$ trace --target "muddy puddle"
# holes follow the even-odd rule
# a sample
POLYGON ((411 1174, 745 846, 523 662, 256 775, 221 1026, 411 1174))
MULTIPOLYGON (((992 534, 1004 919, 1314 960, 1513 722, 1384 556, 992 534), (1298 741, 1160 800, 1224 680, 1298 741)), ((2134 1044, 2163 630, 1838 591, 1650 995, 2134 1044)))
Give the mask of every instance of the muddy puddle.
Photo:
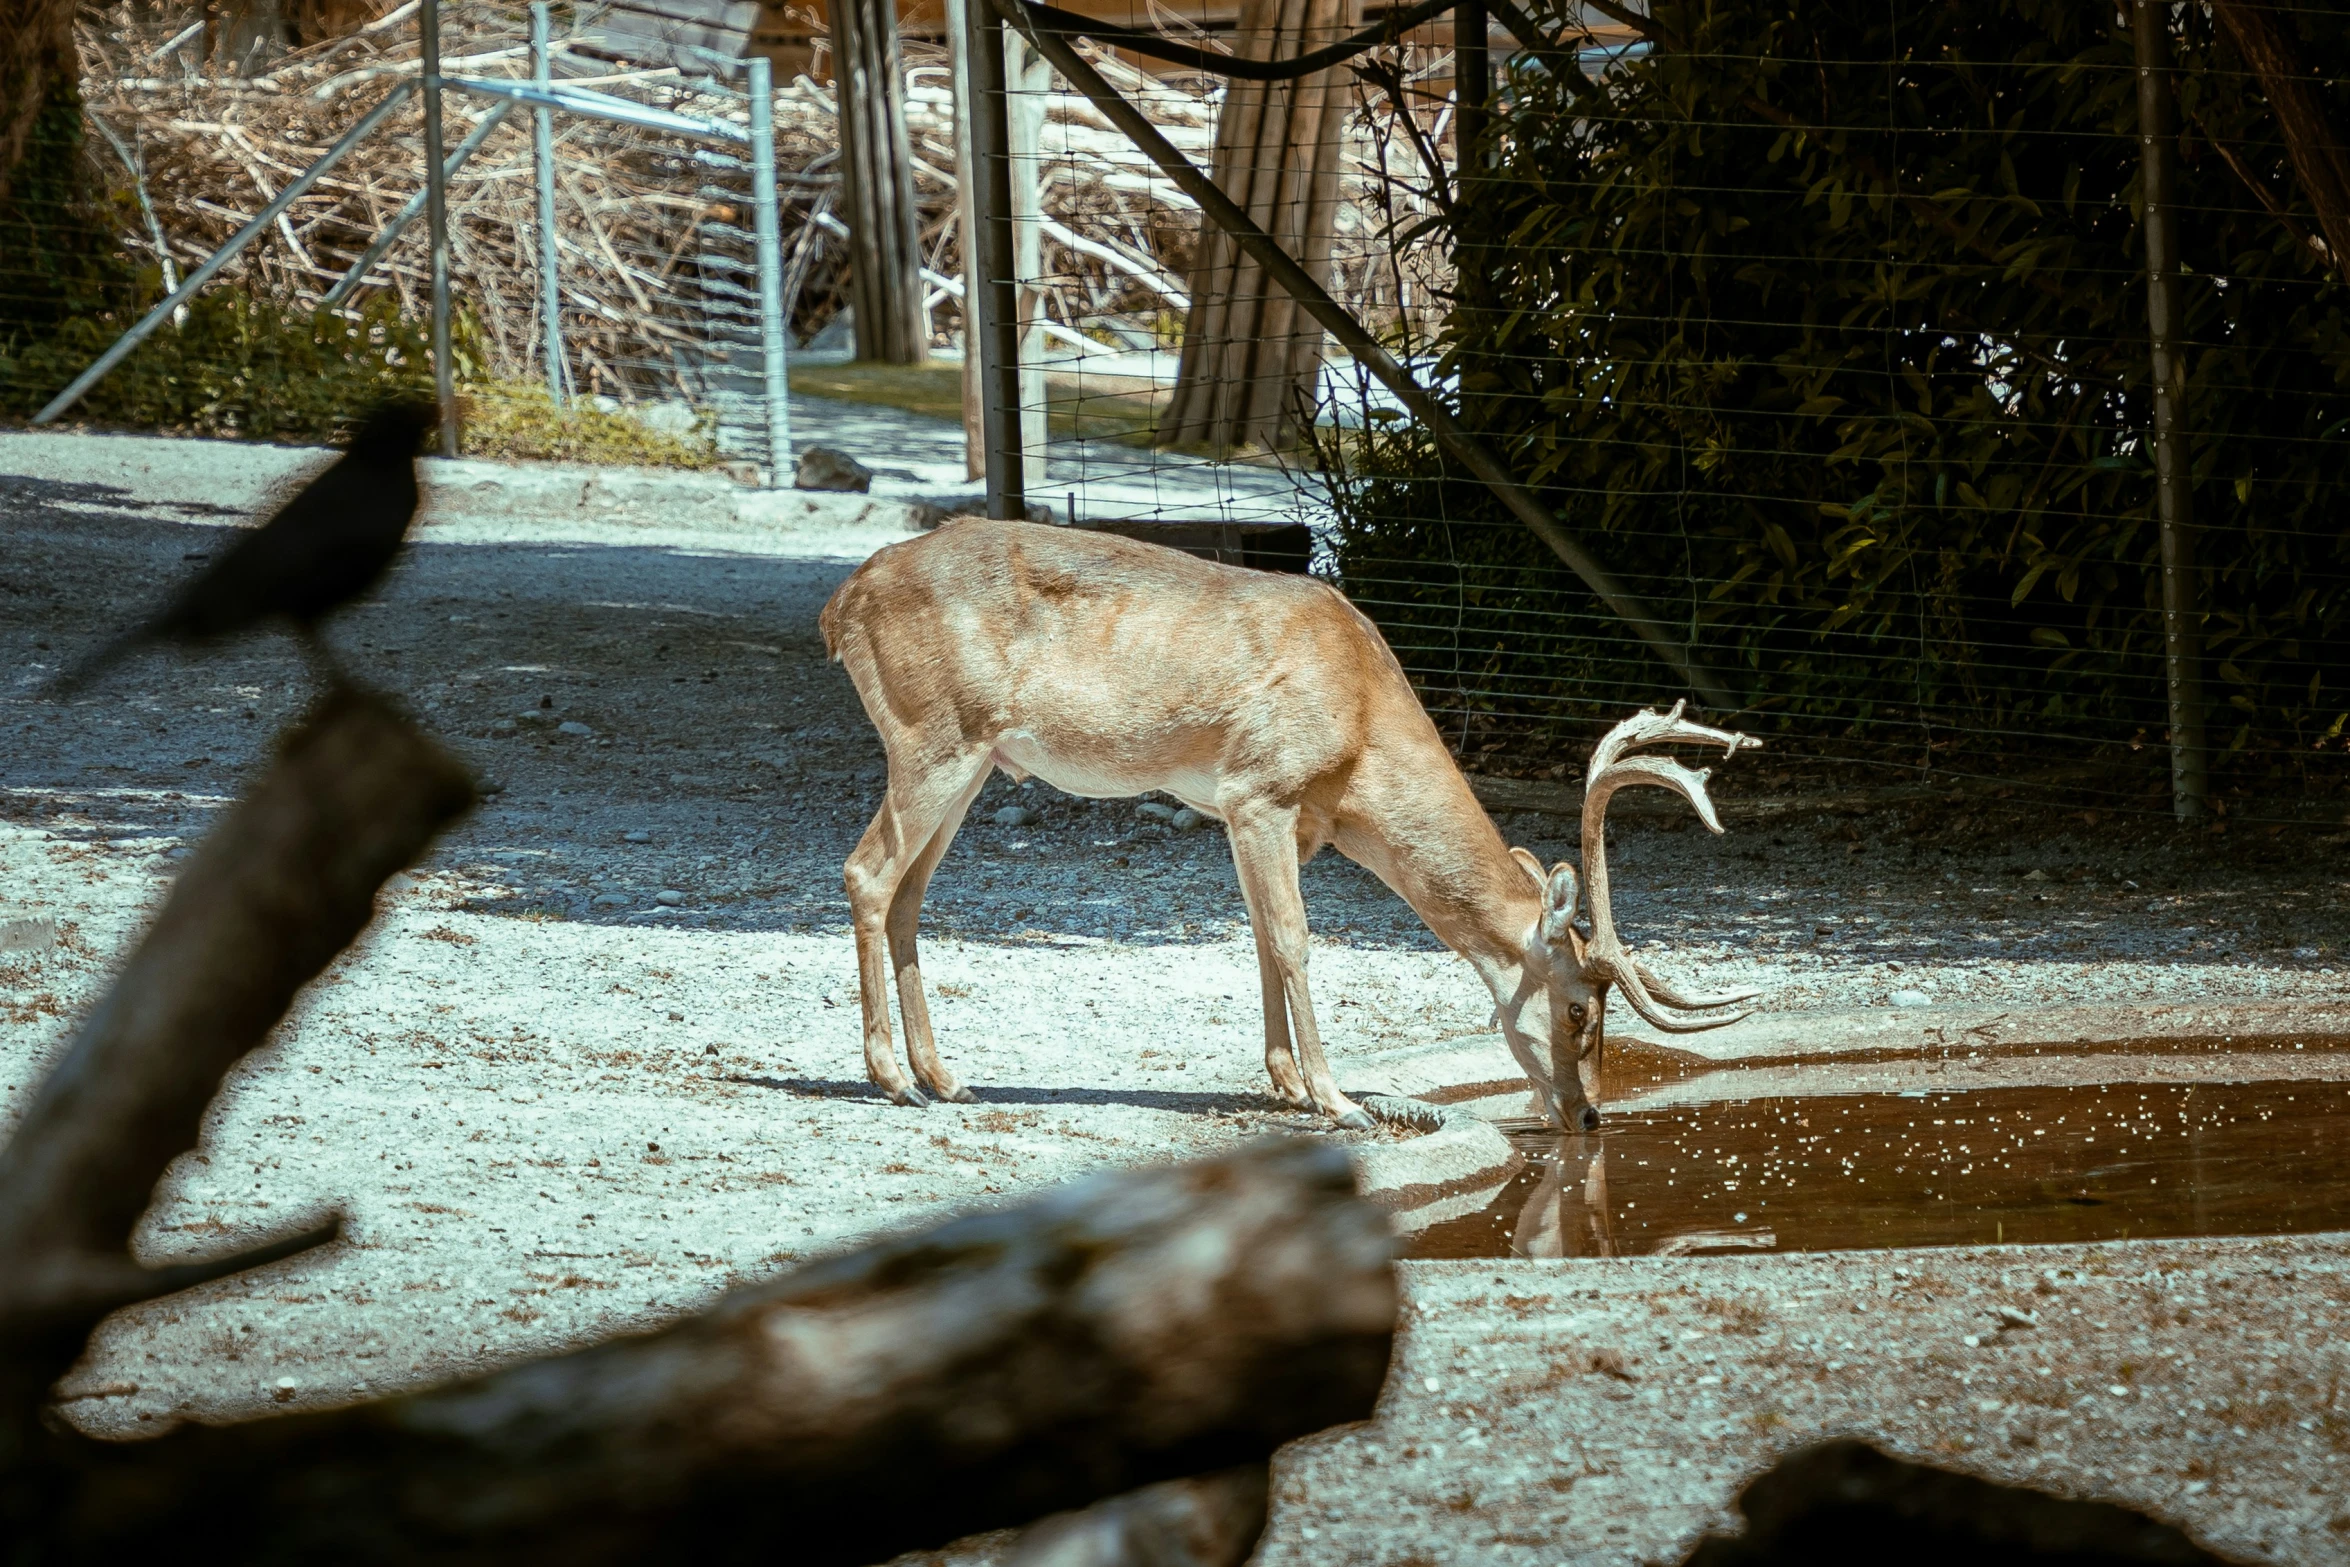
POLYGON ((2278 1233, 2350 1227, 2350 1082, 2296 1081, 2217 1084, 2120 1084, 1757 1099, 1609 1112, 1600 1134, 1515 1138, 1526 1167, 1483 1211, 1430 1226, 1409 1241, 1404 1255, 1421 1258, 1692 1255, 2278 1233))

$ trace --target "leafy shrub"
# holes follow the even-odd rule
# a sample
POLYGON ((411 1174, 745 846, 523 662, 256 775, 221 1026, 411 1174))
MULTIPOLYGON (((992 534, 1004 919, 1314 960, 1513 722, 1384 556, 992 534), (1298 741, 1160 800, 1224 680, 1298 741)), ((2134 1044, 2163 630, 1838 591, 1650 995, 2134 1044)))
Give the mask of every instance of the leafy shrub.
POLYGON ((543 385, 499 382, 467 386, 461 393, 460 442, 463 455, 489 458, 696 469, 714 466, 718 460, 712 415, 703 414, 692 432, 678 435, 654 429, 624 412, 607 412, 580 401, 558 409, 543 385))
MULTIPOLYGON (((359 309, 356 321, 334 314, 293 312, 230 285, 196 295, 183 322, 164 324, 84 396, 72 415, 104 426, 288 442, 331 442, 363 411, 389 395, 430 393, 429 357, 423 331, 400 318, 392 301, 382 298, 359 309)), ((24 345, 0 344, 0 410, 22 416, 35 411, 86 367, 154 302, 150 292, 138 307, 74 316, 46 335, 24 345)))
MULTIPOLYGON (((427 329, 401 317, 389 296, 379 296, 345 315, 292 311, 230 285, 200 294, 188 304, 186 320, 162 326, 84 396, 71 415, 98 425, 178 434, 302 443, 332 443, 364 411, 389 395, 432 395, 427 329)), ((718 459, 708 422, 686 435, 657 431, 628 416, 581 404, 558 410, 542 385, 484 381, 461 387, 461 450, 465 456, 689 468, 709 467, 718 459)), ((0 342, 0 412, 28 416, 71 380, 158 298, 152 279, 139 310, 104 310, 72 318, 25 347, 0 342)))
MULTIPOLYGON (((1496 110, 1495 163, 1450 218, 1462 286, 1442 346, 1466 415, 1592 548, 1747 693, 1757 720, 1878 760, 2139 744, 2156 760, 2165 724, 2132 47, 2108 7, 2061 0, 1730 6, 1657 0, 1651 11, 1669 42, 1610 71, 1596 92, 1522 66, 1496 110)), ((2312 757, 2340 756, 2350 697, 2350 464, 2350 290, 2288 225, 2261 208, 2221 148, 2283 193, 2295 188, 2255 82, 2190 6, 2180 60, 2190 403, 2213 745, 2307 777, 2312 757)), ((1341 515, 1337 569, 1464 734, 1619 711, 1671 682, 1547 551, 1410 429, 1327 446, 1341 515)), ((2294 12, 2349 122, 2350 12, 2294 12)))

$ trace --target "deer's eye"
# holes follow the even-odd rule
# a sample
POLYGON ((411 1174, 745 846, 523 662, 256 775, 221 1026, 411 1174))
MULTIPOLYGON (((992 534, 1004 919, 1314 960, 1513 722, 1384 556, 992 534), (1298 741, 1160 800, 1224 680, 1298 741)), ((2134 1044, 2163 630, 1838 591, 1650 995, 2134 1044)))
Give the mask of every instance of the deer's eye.
POLYGON ((1571 1021, 1579 1026, 1584 1023, 1588 1015, 1587 1008, 1582 1002, 1571 1003, 1568 1010, 1571 1021))

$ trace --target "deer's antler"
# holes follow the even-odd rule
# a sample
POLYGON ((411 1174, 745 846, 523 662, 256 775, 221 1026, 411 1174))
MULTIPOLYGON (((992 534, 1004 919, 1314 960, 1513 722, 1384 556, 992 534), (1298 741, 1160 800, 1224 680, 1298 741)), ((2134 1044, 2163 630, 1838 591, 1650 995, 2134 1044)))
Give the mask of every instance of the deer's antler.
POLYGON ((1720 744, 1728 755, 1762 744, 1751 736, 1707 727, 1682 718, 1686 703, 1677 703, 1668 714, 1646 709, 1614 727, 1595 747, 1585 784, 1581 828, 1586 897, 1594 933, 1584 963, 1592 980, 1617 985, 1638 1014, 1651 1025, 1669 1033, 1690 1033, 1725 1026, 1751 1014, 1751 1009, 1705 1018, 1681 1018, 1665 1010, 1666 1005, 1695 1012, 1730 1006, 1760 994, 1751 990, 1712 996, 1685 996, 1666 985, 1627 953, 1613 925, 1604 839, 1605 810, 1616 789, 1640 783, 1670 789, 1689 801, 1704 824, 1717 835, 1724 830, 1706 789, 1710 769, 1690 769, 1665 757, 1625 754, 1647 746, 1674 743, 1720 744))

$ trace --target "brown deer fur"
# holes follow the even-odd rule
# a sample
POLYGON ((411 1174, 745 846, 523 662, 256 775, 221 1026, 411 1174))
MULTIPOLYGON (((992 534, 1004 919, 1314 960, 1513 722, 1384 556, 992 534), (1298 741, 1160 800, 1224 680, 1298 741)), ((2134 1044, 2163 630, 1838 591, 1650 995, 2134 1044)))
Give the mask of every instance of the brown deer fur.
MULTIPOLYGON (((820 617, 828 648, 844 665, 885 745, 889 773, 884 803, 847 862, 869 1077, 903 1104, 972 1097, 938 1057, 920 977, 915 932, 926 883, 992 768, 1094 798, 1163 791, 1226 825, 1260 960, 1267 1072, 1279 1097, 1349 1124, 1369 1124, 1332 1078, 1312 1007, 1299 865, 1328 844, 1377 875, 1486 981, 1506 1040, 1554 1121, 1570 1128, 1597 1124, 1578 1066, 1598 1048, 1610 971, 1596 971, 1575 920, 1579 879, 1566 864, 1546 875, 1530 854, 1504 845, 1375 626, 1326 583, 1221 565, 1115 535, 969 518, 879 552, 839 587, 820 617), (913 1079, 894 1060, 887 997, 893 971, 913 1079)), ((1647 771, 1620 780, 1692 788, 1654 772, 1676 764, 1641 757, 1647 771)), ((1736 739, 1686 725, 1671 738, 1736 739)))

